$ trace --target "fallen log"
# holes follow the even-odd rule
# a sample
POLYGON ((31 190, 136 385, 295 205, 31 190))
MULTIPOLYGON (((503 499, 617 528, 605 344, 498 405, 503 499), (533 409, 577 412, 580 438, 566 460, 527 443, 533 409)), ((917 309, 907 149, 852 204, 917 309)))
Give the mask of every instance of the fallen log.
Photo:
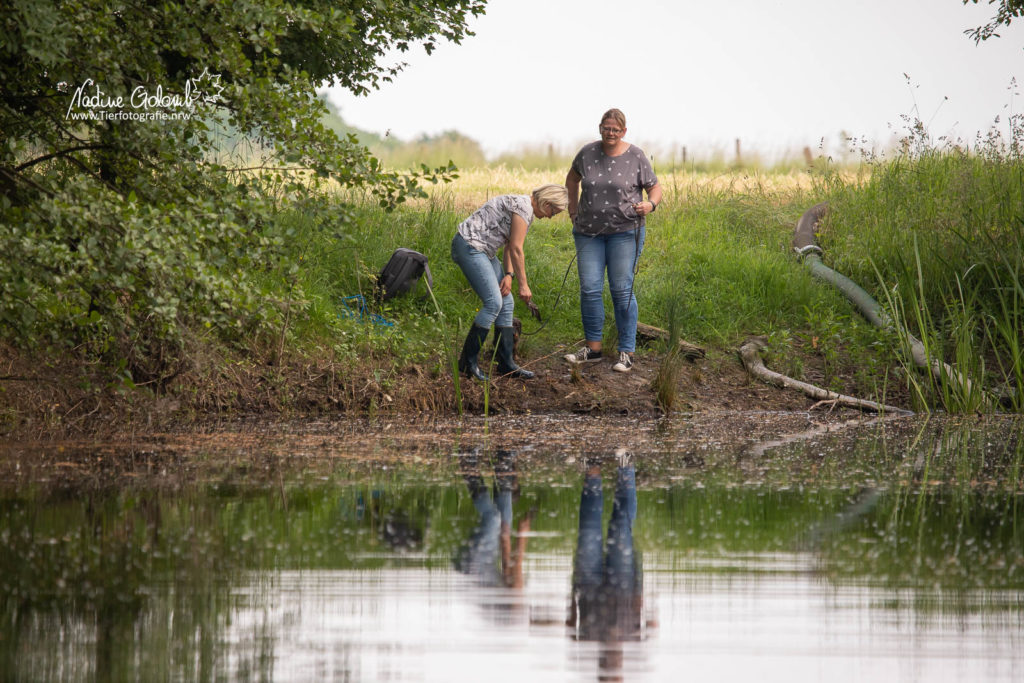
POLYGON ((769 370, 764 364, 759 352, 768 347, 763 339, 754 338, 745 342, 739 349, 740 358, 749 373, 760 380, 778 387, 799 390, 806 395, 819 401, 812 409, 824 403, 839 405, 880 413, 891 413, 909 415, 913 413, 904 409, 846 395, 835 392, 791 378, 780 373, 769 370))
MULTIPOLYGON (((638 340, 646 342, 657 340, 667 342, 670 338, 670 333, 666 330, 642 323, 638 322, 636 332, 638 340)), ((701 347, 680 339, 678 342, 678 347, 683 357, 692 360, 705 357, 705 349, 701 347)))

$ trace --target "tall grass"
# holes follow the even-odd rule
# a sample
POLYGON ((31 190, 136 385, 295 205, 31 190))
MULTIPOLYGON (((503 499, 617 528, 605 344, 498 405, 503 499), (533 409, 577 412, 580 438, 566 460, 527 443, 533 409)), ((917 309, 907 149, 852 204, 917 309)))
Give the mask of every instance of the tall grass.
POLYGON ((991 348, 1001 350, 994 356, 1003 382, 995 387, 997 396, 1015 412, 1024 412, 1024 215, 1020 215, 998 243, 991 234, 981 243, 964 240, 968 249, 983 251, 973 255, 979 267, 970 273, 972 292, 985 293, 979 314, 986 341, 991 348))
POLYGON ((923 144, 908 144, 893 161, 873 163, 871 176, 863 183, 833 187, 832 212, 821 240, 838 269, 861 283, 876 283, 893 318, 926 346, 929 365, 947 363, 954 369, 923 376, 908 371, 906 381, 922 406, 963 413, 997 408, 993 398, 1014 411, 1022 410, 1022 362, 1024 291, 1024 162, 1016 145, 1006 144, 994 133, 973 149, 961 146, 935 149, 923 144))
POLYGON ((914 288, 899 295, 886 289, 885 301, 893 322, 892 329, 902 348, 902 363, 918 409, 927 411, 937 404, 949 412, 964 413, 986 411, 992 409, 991 398, 984 390, 984 360, 976 354, 977 319, 972 302, 968 303, 958 277, 956 283, 959 296, 945 298, 943 311, 949 320, 952 336, 951 343, 954 365, 946 363, 941 342, 931 332, 934 328, 933 314, 925 303, 925 285, 921 275, 921 253, 915 241, 913 254, 917 278, 914 288), (920 341, 910 331, 911 327, 927 332, 920 341), (918 366, 924 371, 919 374, 915 371, 918 366))
POLYGON ((652 384, 658 405, 667 413, 672 411, 677 404, 679 377, 682 371, 683 359, 679 344, 681 336, 679 313, 683 306, 682 302, 677 299, 671 299, 668 304, 669 308, 666 314, 668 323, 667 330, 669 334, 663 350, 663 356, 652 384))

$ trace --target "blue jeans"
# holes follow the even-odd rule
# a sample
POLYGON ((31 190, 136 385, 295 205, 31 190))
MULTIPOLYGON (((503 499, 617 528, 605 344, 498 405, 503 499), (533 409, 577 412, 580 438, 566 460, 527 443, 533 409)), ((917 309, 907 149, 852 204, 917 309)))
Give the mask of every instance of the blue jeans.
POLYGON ((489 257, 484 253, 470 246, 460 234, 456 233, 451 245, 451 255, 453 260, 460 268, 474 291, 481 299, 482 305, 474 320, 476 326, 489 330, 492 325, 503 327, 511 327, 513 323, 514 300, 511 292, 503 297, 500 292, 500 282, 504 275, 502 264, 496 257, 489 257))
POLYGON ((591 236, 574 232, 580 287, 580 307, 585 339, 590 342, 601 342, 604 320, 603 295, 605 271, 607 270, 608 281, 618 335, 618 351, 635 352, 638 306, 633 287, 634 272, 643 249, 645 238, 645 227, 641 226, 638 230, 606 235, 591 236))
POLYGON ((603 543, 602 532, 603 495, 600 475, 587 475, 581 493, 579 522, 573 581, 574 588, 578 590, 592 590, 601 585, 613 591, 629 592, 638 586, 640 574, 633 543, 633 525, 637 511, 637 496, 634 466, 618 468, 615 494, 611 517, 609 521, 607 543, 603 543))

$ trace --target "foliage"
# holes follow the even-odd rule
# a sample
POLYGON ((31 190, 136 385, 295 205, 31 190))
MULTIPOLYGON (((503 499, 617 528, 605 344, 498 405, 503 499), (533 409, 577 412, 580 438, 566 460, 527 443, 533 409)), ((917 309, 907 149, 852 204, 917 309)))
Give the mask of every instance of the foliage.
POLYGON ((380 64, 386 50, 422 43, 429 53, 440 38, 458 42, 468 34, 466 19, 483 11, 483 0, 417 3, 308 0, 294 4, 275 2, 125 3, 16 0, 0 7, 3 41, 0 45, 0 238, 0 337, 24 345, 70 343, 125 369, 129 381, 163 381, 177 370, 187 331, 209 329, 230 342, 279 322, 288 303, 266 296, 254 276, 272 270, 286 275, 294 269, 281 261, 287 230, 275 227, 284 207, 315 212, 339 227, 349 215, 316 190, 328 179, 344 187, 366 189, 386 209, 422 192, 417 183, 448 178, 452 168, 401 174, 388 171, 351 136, 339 137, 320 122, 325 110, 314 89, 328 79, 360 94, 392 78, 402 66, 380 64), (240 172, 212 160, 226 128, 260 144, 261 169, 240 172))
MULTIPOLYGON (((997 4, 996 14, 986 25, 967 30, 965 34, 973 38, 977 44, 991 37, 999 37, 1000 33, 995 32, 1002 26, 1009 26, 1014 18, 1024 17, 1024 0, 988 0, 988 4, 997 4)), ((978 5, 978 0, 961 0, 966 5, 969 1, 978 5)))

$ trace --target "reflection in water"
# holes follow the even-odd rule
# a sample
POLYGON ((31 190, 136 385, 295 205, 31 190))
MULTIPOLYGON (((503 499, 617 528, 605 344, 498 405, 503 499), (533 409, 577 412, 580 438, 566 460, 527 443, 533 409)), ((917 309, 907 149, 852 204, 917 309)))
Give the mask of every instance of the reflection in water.
POLYGON ((523 585, 523 563, 531 523, 536 513, 535 508, 519 521, 517 528, 517 545, 514 551, 511 546, 513 514, 513 501, 519 490, 516 469, 516 452, 509 450, 497 450, 494 455, 494 489, 488 488, 481 470, 481 448, 477 447, 462 456, 460 468, 478 516, 478 521, 471 534, 467 544, 461 549, 455 560, 456 567, 460 572, 474 576, 482 586, 503 586, 520 589, 523 585), (497 564, 500 553, 500 572, 497 564))
POLYGON ((405 509, 389 509, 383 492, 375 488, 367 498, 361 490, 357 496, 356 518, 361 521, 367 518, 371 522, 379 539, 385 542, 393 551, 402 552, 419 550, 422 546, 428 519, 426 515, 416 521, 405 509))
MULTIPOLYGON (((634 545, 633 528, 637 513, 637 493, 635 467, 631 454, 621 449, 616 452, 615 492, 605 541, 603 521, 604 502, 601 458, 588 458, 580 492, 578 530, 573 558, 569 614, 566 625, 573 640, 599 643, 597 662, 600 680, 620 680, 624 665, 623 642, 644 640, 647 626, 643 614, 643 582, 641 558, 634 545)), ((486 452, 479 446, 460 455, 460 473, 466 485, 477 514, 476 523, 454 560, 456 570, 473 577, 478 586, 520 589, 524 587, 523 568, 531 525, 537 514, 537 508, 531 508, 518 522, 515 535, 516 547, 512 548, 513 503, 518 499, 519 485, 515 451, 504 449, 486 452), (488 485, 487 476, 493 466, 493 484, 488 485)), ((513 597, 486 595, 491 604, 513 609, 518 605, 513 597)))
POLYGON ((640 641, 644 636, 642 559, 634 547, 633 528, 637 513, 637 495, 634 465, 630 454, 621 449, 616 452, 617 468, 612 513, 608 524, 607 545, 603 539, 603 489, 600 459, 588 459, 580 497, 579 524, 573 570, 569 617, 567 621, 571 638, 582 641, 596 641, 600 643, 599 666, 601 680, 622 680, 616 675, 623 667, 622 641, 640 641))
MULTIPOLYGON (((296 680, 555 681, 592 679, 673 680, 684 672, 692 680, 829 681, 900 680, 959 681, 1024 680, 1024 450, 1019 423, 1001 433, 967 420, 962 426, 875 424, 879 437, 848 442, 850 433, 786 444, 749 456, 737 450, 638 451, 637 466, 625 456, 581 463, 564 450, 472 450, 455 462, 446 454, 415 466, 398 451, 377 466, 328 458, 256 481, 244 462, 191 478, 202 454, 187 453, 185 475, 171 482, 146 462, 128 483, 69 485, 51 470, 38 479, 0 479, 0 680, 296 680)), ((4 455, 0 447, 0 470, 25 469, 38 457, 4 455)), ((257 452, 252 460, 284 469, 283 462, 257 452)))

